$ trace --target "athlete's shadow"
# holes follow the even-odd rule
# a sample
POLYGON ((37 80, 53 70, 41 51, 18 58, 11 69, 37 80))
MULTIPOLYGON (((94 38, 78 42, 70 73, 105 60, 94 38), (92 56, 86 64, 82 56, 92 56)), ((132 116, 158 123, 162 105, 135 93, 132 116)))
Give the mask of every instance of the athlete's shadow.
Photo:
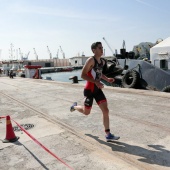
POLYGON ((147 149, 139 146, 131 145, 121 142, 117 141, 111 142, 106 142, 100 139, 99 138, 98 136, 94 136, 90 134, 85 134, 88 136, 94 139, 100 143, 108 146, 112 148, 112 151, 122 152, 133 155, 139 156, 142 157, 137 160, 139 161, 151 164, 156 164, 162 166, 170 167, 170 151, 163 148, 165 147, 161 145, 148 145, 149 148, 147 149), (148 149, 151 148, 152 150, 148 149))

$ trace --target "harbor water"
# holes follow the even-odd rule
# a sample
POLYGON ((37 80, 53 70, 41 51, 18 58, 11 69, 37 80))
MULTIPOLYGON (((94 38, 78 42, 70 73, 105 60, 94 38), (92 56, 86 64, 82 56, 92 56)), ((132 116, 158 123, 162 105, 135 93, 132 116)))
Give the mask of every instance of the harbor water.
MULTIPOLYGON (((68 82, 72 83, 72 80, 69 80, 70 77, 77 76, 78 78, 78 80, 82 80, 81 76, 81 69, 79 70, 75 70, 67 72, 60 72, 50 73, 46 73, 41 75, 42 77, 42 79, 46 79, 47 77, 51 77, 52 80, 57 81, 64 82, 68 82)), ((79 81, 80 84, 85 84, 86 81, 83 80, 84 81, 79 81)))

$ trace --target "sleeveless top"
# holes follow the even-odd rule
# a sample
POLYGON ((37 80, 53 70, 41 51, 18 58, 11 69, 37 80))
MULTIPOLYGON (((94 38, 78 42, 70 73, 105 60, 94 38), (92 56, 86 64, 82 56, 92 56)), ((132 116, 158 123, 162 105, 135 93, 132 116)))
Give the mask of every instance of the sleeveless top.
MULTIPOLYGON (((92 69, 87 73, 87 75, 95 80, 101 81, 99 80, 101 80, 103 68, 104 64, 101 58, 100 59, 100 63, 98 63, 98 61, 94 58, 96 57, 93 57, 94 61, 94 65, 92 69)), ((91 91, 92 92, 93 92, 99 88, 95 85, 96 84, 88 81, 87 81, 85 87, 85 89, 87 89, 91 91)))

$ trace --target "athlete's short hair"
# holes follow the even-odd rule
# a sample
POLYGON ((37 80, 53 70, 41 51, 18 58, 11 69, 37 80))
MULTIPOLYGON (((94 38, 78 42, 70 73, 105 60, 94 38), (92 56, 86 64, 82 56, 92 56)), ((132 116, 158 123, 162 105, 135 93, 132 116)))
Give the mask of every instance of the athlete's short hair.
POLYGON ((95 42, 91 45, 91 48, 92 52, 94 48, 95 50, 99 44, 103 45, 102 44, 101 42, 95 42))

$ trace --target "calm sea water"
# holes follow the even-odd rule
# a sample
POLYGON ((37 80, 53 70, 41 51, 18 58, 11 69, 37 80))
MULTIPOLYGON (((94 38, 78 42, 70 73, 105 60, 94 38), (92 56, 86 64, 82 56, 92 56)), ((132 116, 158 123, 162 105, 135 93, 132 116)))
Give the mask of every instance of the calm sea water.
MULTIPOLYGON (((68 82, 73 83, 71 82, 73 81, 68 79, 73 76, 77 76, 78 78, 78 80, 82 80, 81 77, 81 68, 80 70, 76 70, 69 72, 63 72, 49 73, 43 74, 41 75, 43 79, 46 79, 46 77, 51 77, 52 80, 57 81, 64 82, 68 82)), ((80 84, 84 84, 87 82, 85 81, 79 81, 80 84)))

